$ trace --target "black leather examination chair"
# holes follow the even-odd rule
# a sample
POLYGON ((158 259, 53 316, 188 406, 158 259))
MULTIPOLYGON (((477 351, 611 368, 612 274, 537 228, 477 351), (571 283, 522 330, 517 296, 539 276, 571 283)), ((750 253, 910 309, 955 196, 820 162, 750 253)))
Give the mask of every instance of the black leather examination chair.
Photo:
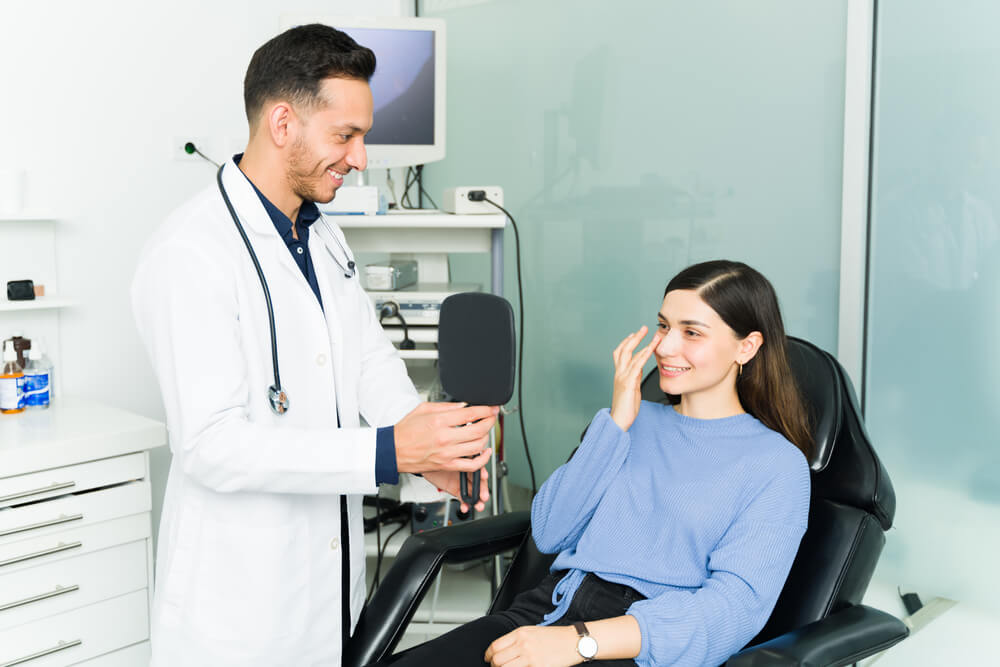
MULTIPOLYGON (((866 433, 851 383, 842 366, 829 354, 804 340, 789 338, 790 363, 812 413, 816 446, 811 462, 812 493, 808 527, 783 590, 765 627, 743 650, 728 660, 726 666, 838 666, 851 664, 894 645, 908 636, 908 629, 898 618, 861 604, 894 517, 895 497, 891 483, 866 433)), ((391 654, 442 564, 464 562, 518 549, 489 611, 504 610, 518 593, 536 585, 547 573, 555 555, 540 554, 531 539, 529 512, 515 512, 410 536, 362 614, 345 653, 344 667, 361 667, 391 654)), ((644 400, 664 401, 655 370, 643 380, 642 393, 644 400)))

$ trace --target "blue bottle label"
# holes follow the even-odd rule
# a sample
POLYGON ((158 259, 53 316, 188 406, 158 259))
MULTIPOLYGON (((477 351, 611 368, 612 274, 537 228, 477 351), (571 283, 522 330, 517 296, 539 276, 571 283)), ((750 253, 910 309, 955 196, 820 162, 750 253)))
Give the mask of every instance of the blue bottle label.
POLYGON ((32 373, 24 375, 24 404, 27 406, 43 406, 48 405, 50 400, 49 391, 49 373, 32 373))

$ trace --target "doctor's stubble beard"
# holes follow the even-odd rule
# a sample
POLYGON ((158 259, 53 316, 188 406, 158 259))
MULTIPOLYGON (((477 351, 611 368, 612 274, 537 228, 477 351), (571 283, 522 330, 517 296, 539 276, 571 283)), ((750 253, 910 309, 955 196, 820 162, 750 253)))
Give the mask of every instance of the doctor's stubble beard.
MULTIPOLYGON (((305 201, 323 204, 332 201, 336 193, 336 187, 329 198, 319 193, 316 184, 331 181, 326 172, 327 167, 322 160, 316 160, 311 154, 304 140, 300 137, 293 143, 289 161, 286 171, 286 179, 293 192, 305 201)), ((348 173, 351 168, 347 168, 348 173)))

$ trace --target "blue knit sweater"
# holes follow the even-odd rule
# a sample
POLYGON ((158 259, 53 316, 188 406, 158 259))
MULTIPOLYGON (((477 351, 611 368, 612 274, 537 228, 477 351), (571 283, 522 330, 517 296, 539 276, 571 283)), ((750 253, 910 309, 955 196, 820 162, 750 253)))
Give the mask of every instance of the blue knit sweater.
POLYGON ((532 505, 533 538, 541 552, 558 554, 551 570, 570 570, 553 593, 554 611, 545 618, 543 626, 563 616, 585 573, 591 572, 608 581, 631 586, 648 598, 635 603, 626 611, 638 621, 642 640, 637 665, 717 666, 745 645, 764 625, 783 586, 806 527, 810 492, 808 462, 795 446, 748 414, 710 420, 685 417, 669 406, 642 401, 638 416, 628 432, 621 431, 606 408, 597 414, 572 460, 555 471, 541 488, 532 505))

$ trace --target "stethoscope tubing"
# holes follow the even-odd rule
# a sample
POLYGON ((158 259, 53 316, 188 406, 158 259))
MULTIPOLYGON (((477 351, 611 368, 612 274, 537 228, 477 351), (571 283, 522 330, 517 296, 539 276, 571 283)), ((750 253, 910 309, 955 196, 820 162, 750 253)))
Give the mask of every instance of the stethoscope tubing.
POLYGON ((217 183, 224 202, 247 249, 257 273, 265 298, 268 315, 273 369, 274 385, 269 388, 269 400, 271 404, 272 411, 280 415, 288 411, 289 404, 287 395, 281 388, 273 307, 268 285, 257 257, 235 210, 224 186, 222 177, 224 165, 219 168, 217 175, 217 183))

